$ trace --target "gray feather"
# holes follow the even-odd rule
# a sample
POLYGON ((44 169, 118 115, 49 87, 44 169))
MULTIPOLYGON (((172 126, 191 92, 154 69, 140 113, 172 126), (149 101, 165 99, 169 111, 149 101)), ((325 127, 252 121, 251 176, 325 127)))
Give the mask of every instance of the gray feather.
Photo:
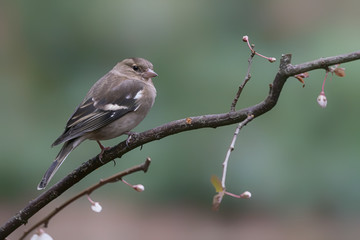
POLYGON ((38 185, 37 189, 40 190, 44 189, 52 178, 61 165, 73 149, 77 147, 84 139, 83 139, 77 138, 79 139, 74 139, 67 142, 65 142, 57 156, 53 162, 44 175, 42 179, 38 185))

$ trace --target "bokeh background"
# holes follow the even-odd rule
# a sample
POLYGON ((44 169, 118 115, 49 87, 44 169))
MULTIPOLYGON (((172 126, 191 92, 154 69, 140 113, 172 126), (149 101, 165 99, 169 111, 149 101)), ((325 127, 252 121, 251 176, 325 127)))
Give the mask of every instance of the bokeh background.
MULTIPOLYGON (((12 0, 0 2, 0 97, 1 101, 0 170, 0 219, 2 224, 31 200, 40 194, 36 186, 60 148, 50 148, 50 144, 61 134, 67 120, 94 82, 108 71, 120 60, 134 56, 144 57, 152 61, 159 76, 154 81, 158 91, 156 103, 150 113, 135 131, 143 131, 176 119, 205 114, 228 112, 238 86, 246 73, 249 50, 241 40, 243 35, 248 35, 260 53, 280 59, 282 53, 293 53, 293 64, 359 50, 359 1, 302 0, 250 1, 165 1, 161 0, 77 1, 26 1, 12 0)), ((248 189, 253 195, 252 200, 241 200, 228 197, 224 199, 219 212, 211 212, 211 204, 214 190, 210 183, 211 174, 221 175, 221 165, 236 126, 197 130, 176 135, 145 145, 141 151, 137 149, 118 160, 115 167, 111 163, 94 172, 31 219, 29 226, 74 194, 99 180, 143 161, 149 155, 153 160, 148 174, 139 173, 126 178, 131 183, 142 183, 147 190, 139 194, 121 183, 109 185, 92 194, 92 198, 104 207, 100 214, 93 213, 85 197, 63 211, 51 222, 47 231, 56 239, 247 239, 357 239, 359 235, 360 213, 360 177, 359 118, 360 62, 344 64, 347 74, 345 78, 334 77, 324 88, 329 103, 326 109, 321 109, 316 102, 324 76, 324 71, 312 71, 304 89, 296 79, 288 79, 277 105, 272 111, 254 120, 241 131, 234 151, 231 156, 227 182, 228 190, 238 194, 248 189)), ((238 108, 250 106, 264 99, 278 67, 278 62, 271 64, 263 59, 255 58, 252 70, 252 78, 240 99, 238 108)), ((99 152, 97 144, 89 141, 84 143, 72 153, 53 179, 52 184, 99 152)), ((23 227, 12 234, 10 239, 16 239, 22 234, 23 227)), ((103 142, 110 147, 125 138, 103 142)))

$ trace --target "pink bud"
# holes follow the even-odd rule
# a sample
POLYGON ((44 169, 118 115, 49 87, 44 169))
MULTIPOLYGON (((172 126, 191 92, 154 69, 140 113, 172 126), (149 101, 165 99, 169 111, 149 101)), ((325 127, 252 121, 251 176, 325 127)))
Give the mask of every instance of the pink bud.
POLYGON ((270 60, 268 61, 272 63, 276 61, 276 58, 272 57, 267 59, 270 60))
POLYGON ((240 198, 246 199, 250 199, 252 195, 249 191, 247 191, 243 192, 240 196, 242 197, 240 198))
POLYGON ((102 206, 98 203, 100 202, 94 202, 91 206, 91 208, 93 211, 98 213, 102 211, 102 206))
POLYGON ((244 35, 242 39, 244 42, 248 42, 248 36, 246 35, 245 36, 244 35))
POLYGON ((327 105, 327 99, 323 91, 322 91, 318 97, 317 96, 317 101, 320 107, 325 108, 327 105))
POLYGON ((145 190, 144 186, 142 184, 138 184, 133 186, 134 190, 138 191, 136 192, 141 192, 145 190))
POLYGON ((36 234, 33 235, 30 240, 53 240, 53 238, 42 229, 39 229, 36 234))

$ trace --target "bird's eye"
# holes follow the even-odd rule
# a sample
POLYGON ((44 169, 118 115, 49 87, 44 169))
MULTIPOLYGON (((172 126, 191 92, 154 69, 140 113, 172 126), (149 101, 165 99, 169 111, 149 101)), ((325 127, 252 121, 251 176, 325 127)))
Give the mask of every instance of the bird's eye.
POLYGON ((134 71, 139 71, 139 67, 137 65, 133 65, 132 67, 134 71))

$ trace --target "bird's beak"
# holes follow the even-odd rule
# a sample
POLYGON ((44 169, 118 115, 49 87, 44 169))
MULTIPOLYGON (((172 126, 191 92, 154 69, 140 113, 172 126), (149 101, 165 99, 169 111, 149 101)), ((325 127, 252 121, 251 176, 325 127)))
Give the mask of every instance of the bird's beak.
POLYGON ((142 74, 143 77, 147 79, 150 78, 152 78, 158 76, 158 74, 151 69, 149 68, 147 71, 142 74))

